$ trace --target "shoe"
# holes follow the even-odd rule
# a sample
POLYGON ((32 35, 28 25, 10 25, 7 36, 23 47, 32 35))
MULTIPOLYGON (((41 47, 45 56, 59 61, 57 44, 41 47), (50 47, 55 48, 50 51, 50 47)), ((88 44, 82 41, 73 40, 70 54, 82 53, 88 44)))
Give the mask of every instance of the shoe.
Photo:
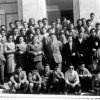
POLYGON ((78 95, 81 95, 81 90, 79 90, 78 93, 78 95))
POLYGON ((75 95, 78 95, 78 92, 75 91, 75 95))
POLYGON ((69 93, 65 92, 63 93, 66 95, 69 93))
POLYGON ((81 91, 77 92, 75 90, 75 95, 81 95, 81 91))
POLYGON ((11 92, 16 93, 16 90, 14 89, 11 90, 13 91, 11 92))

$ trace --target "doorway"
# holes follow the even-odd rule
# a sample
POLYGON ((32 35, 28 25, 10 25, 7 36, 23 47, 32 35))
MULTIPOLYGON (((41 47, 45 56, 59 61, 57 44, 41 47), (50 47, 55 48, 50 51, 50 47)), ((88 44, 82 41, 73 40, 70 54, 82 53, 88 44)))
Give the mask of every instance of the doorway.
POLYGON ((65 10, 61 11, 61 19, 63 19, 63 17, 67 17, 65 18, 69 20, 73 23, 74 21, 73 14, 73 10, 65 10))

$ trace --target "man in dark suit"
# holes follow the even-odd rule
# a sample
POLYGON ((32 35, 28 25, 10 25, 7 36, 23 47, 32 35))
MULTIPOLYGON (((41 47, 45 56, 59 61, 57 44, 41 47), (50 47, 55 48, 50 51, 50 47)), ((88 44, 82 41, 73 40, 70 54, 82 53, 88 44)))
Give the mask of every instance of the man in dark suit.
POLYGON ((63 60, 65 64, 66 62, 66 66, 67 65, 66 67, 65 65, 66 68, 63 69, 66 71, 67 69, 67 67, 68 65, 69 66, 71 62, 75 67, 76 67, 78 63, 77 60, 78 62, 78 58, 77 47, 77 43, 76 45, 75 40, 74 42, 72 36, 69 36, 68 39, 68 43, 65 44, 63 50, 62 54, 63 56, 63 60))
POLYGON ((61 69, 62 59, 61 50, 62 52, 62 43, 61 42, 57 40, 56 35, 54 33, 50 33, 50 40, 45 44, 46 48, 45 52, 46 51, 45 53, 48 60, 48 62, 50 65, 51 69, 53 69, 57 66, 59 66, 60 70, 61 69))
POLYGON ((16 45, 18 42, 19 37, 18 30, 19 29, 15 28, 13 30, 13 40, 16 45))
POLYGON ((90 65, 92 61, 92 57, 95 56, 96 56, 97 51, 100 46, 100 41, 98 37, 96 35, 96 31, 93 27, 90 32, 90 34, 91 34, 87 40, 88 54, 88 61, 89 59, 91 60, 87 62, 89 62, 90 65))
POLYGON ((77 45, 78 49, 78 51, 79 61, 83 61, 86 62, 86 60, 87 48, 86 44, 87 42, 84 36, 84 33, 82 32, 80 32, 78 38, 76 40, 77 45))

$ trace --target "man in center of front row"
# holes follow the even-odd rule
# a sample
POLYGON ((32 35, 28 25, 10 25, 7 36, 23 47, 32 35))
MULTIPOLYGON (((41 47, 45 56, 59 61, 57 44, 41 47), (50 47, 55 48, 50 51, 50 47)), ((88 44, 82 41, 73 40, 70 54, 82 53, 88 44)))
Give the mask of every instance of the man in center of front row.
POLYGON ((74 69, 74 66, 72 65, 70 65, 68 69, 69 70, 65 72, 65 83, 66 83, 65 87, 66 91, 65 89, 65 94, 66 94, 71 90, 72 90, 76 93, 74 94, 81 94, 81 87, 78 74, 74 69))
POLYGON ((28 74, 29 85, 29 89, 32 94, 35 90, 38 94, 40 92, 41 86, 41 80, 42 82, 41 77, 37 70, 32 70, 32 72, 28 74))

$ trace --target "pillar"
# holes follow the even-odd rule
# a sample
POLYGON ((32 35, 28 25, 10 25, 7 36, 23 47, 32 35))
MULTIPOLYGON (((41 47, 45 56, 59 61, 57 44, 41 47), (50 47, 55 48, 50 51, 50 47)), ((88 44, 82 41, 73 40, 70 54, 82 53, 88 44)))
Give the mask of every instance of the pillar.
POLYGON ((27 21, 31 18, 34 18, 36 21, 45 17, 47 17, 46 13, 47 15, 46 10, 46 0, 18 0, 18 15, 19 19, 25 18, 27 21))
POLYGON ((76 22, 78 18, 84 18, 89 19, 90 17, 90 13, 93 13, 91 12, 95 13, 95 19, 96 21, 100 21, 100 12, 99 14, 100 10, 100 0, 73 0, 73 7, 74 19, 74 23, 76 26, 76 22))

